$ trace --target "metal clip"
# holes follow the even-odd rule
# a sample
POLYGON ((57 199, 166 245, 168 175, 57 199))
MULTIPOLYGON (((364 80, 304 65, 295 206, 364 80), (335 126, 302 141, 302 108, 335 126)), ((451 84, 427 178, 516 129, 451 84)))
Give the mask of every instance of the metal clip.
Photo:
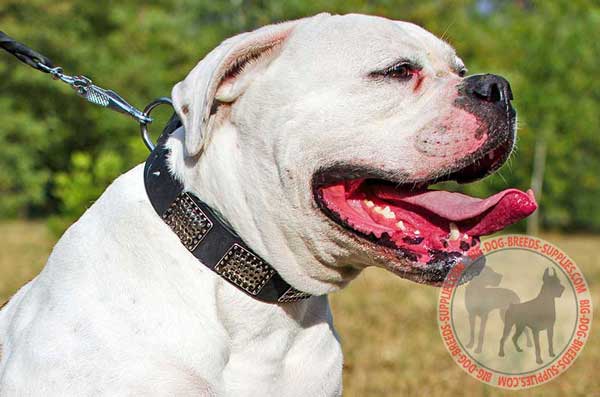
POLYGON ((91 103, 114 110, 123 114, 128 115, 137 121, 141 124, 149 124, 153 120, 141 111, 131 105, 115 92, 111 90, 101 88, 101 87, 94 85, 90 79, 84 76, 70 76, 63 73, 63 69, 60 67, 51 68, 41 63, 37 63, 39 68, 51 74, 54 79, 60 80, 69 85, 75 90, 77 94, 91 103))

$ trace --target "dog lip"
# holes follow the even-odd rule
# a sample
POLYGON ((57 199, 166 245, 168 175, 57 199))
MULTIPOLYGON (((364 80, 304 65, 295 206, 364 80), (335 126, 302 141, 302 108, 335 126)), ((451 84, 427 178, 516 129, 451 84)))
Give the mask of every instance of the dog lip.
POLYGON ((455 181, 461 184, 471 183, 484 178, 498 170, 508 159, 512 152, 513 140, 511 139, 500 144, 490 148, 485 148, 459 160, 454 166, 451 166, 449 171, 445 171, 443 175, 439 175, 435 173, 425 179, 430 184, 448 181, 455 181))
MULTIPOLYGON (((343 229, 351 232, 348 236, 353 236, 356 240, 357 244, 362 245, 370 250, 375 249, 382 255, 388 259, 383 267, 398 276, 416 283, 423 284, 435 287, 441 287, 450 270, 457 264, 466 261, 470 260, 468 254, 458 255, 461 253, 455 252, 448 256, 432 259, 429 263, 418 266, 413 265, 418 262, 417 256, 408 249, 395 247, 391 241, 387 245, 384 239, 378 239, 373 235, 360 233, 341 222, 334 219, 340 215, 329 209, 319 201, 317 201, 322 213, 326 215, 325 219, 337 228, 343 229), (407 260, 410 264, 403 262, 407 260)), ((470 272, 463 272, 460 283, 461 284, 470 280, 479 273, 480 269, 470 272)), ((475 266, 469 266, 475 268, 475 266)))
POLYGON ((413 190, 423 189, 436 183, 447 181, 455 181, 462 184, 473 182, 491 174, 500 168, 509 157, 512 151, 513 138, 492 147, 487 147, 461 159, 447 169, 433 173, 425 177, 416 179, 412 178, 406 173, 395 171, 390 171, 369 166, 345 163, 337 163, 330 166, 319 168, 313 174, 311 183, 316 200, 316 193, 321 187, 346 180, 359 179, 376 179, 394 185, 411 185, 413 190))
POLYGON ((415 179, 408 174, 397 170, 388 170, 366 165, 347 163, 338 163, 317 169, 313 174, 311 184, 314 192, 318 191, 321 187, 346 180, 359 179, 375 179, 398 185, 412 185, 412 190, 418 190, 437 183, 447 181, 455 181, 462 184, 471 183, 481 179, 497 171, 508 159, 511 155, 514 143, 514 134, 510 134, 509 138, 499 142, 490 141, 477 151, 457 161, 454 165, 430 174, 426 177, 415 179))
POLYGON ((369 166, 343 163, 337 163, 332 165, 325 167, 319 169, 313 173, 311 184, 313 189, 313 193, 316 193, 321 187, 346 180, 359 179, 375 179, 388 181, 389 183, 402 184, 410 182, 407 174, 399 172, 394 172, 369 166))

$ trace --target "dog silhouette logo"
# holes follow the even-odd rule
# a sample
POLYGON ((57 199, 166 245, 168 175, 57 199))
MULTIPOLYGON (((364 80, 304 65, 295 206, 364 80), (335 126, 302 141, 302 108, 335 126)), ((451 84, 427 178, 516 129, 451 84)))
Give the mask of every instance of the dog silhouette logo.
POLYGON ((541 356, 539 337, 541 331, 545 330, 547 332, 548 344, 548 350, 551 357, 555 356, 553 345, 553 336, 556 319, 556 315, 555 300, 563 294, 565 288, 561 283, 554 270, 552 276, 547 267, 543 273, 541 289, 539 293, 534 299, 521 303, 510 302, 505 311, 503 318, 504 322, 503 333, 500 342, 500 346, 498 355, 502 357, 505 355, 504 348, 505 341, 514 326, 516 330, 512 338, 513 343, 517 352, 523 352, 518 343, 518 338, 528 327, 533 335, 535 349, 536 363, 541 365, 543 362, 541 356))
POLYGON ((554 245, 536 237, 517 235, 506 235, 483 241, 481 255, 471 258, 465 258, 450 271, 440 290, 438 305, 438 323, 442 339, 453 360, 465 371, 482 382, 501 388, 520 389, 536 386, 552 380, 568 369, 582 349, 590 333, 592 317, 591 296, 582 272, 566 254, 554 245))
MULTIPOLYGON (((494 311, 498 311, 502 319, 506 318, 505 316, 507 309, 521 302, 516 292, 508 288, 498 287, 503 277, 500 273, 496 272, 488 266, 482 269, 479 275, 473 278, 466 287, 465 294, 465 304, 469 317, 469 339, 465 346, 468 350, 474 346, 476 320, 479 319, 479 332, 474 353, 481 353, 484 340, 487 321, 489 315, 494 311)), ((521 328, 521 332, 514 339, 518 339, 519 335, 524 332, 527 338, 527 346, 531 346, 531 340, 528 331, 521 328)))

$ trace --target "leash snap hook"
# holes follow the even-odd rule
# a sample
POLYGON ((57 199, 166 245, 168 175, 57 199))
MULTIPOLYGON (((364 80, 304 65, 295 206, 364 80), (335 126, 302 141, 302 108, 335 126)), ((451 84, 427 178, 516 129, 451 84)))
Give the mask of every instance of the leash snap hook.
POLYGON ((151 151, 155 150, 155 145, 152 140, 149 133, 148 126, 152 121, 150 114, 155 108, 161 105, 166 104, 173 106, 171 98, 165 97, 160 97, 149 103, 143 110, 142 115, 145 116, 148 121, 140 121, 140 130, 142 139, 146 147, 151 151))

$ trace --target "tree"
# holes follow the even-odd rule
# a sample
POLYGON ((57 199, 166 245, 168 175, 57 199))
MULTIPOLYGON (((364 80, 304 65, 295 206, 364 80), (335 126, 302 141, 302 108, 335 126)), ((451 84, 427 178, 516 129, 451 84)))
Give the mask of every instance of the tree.
MULTIPOLYGON (((546 163, 545 173, 538 167, 538 190, 543 189, 540 217, 546 228, 600 230, 600 212, 595 209, 600 196, 600 178, 596 175, 600 164, 600 136, 597 132, 599 118, 600 90, 596 64, 600 56, 600 43, 594 38, 600 25, 600 6, 591 0, 559 0, 550 2, 483 0, 465 2, 456 0, 417 2, 402 0, 361 1, 357 0, 229 1, 188 0, 130 1, 107 4, 80 0, 4 0, 0 13, 0 27, 7 33, 47 55, 69 73, 85 74, 101 86, 114 89, 139 108, 155 97, 169 95, 170 89, 210 50, 226 37, 266 24, 328 11, 334 13, 359 12, 412 21, 447 39, 455 47, 473 73, 490 72, 504 75, 512 84, 520 122, 518 151, 498 175, 475 184, 459 188, 475 194, 490 194, 510 186, 526 189, 530 186, 534 154, 538 153, 538 164, 546 163)), ((137 126, 121 115, 90 105, 74 96, 70 89, 2 54, 0 61, 0 217, 58 215, 64 225, 78 217, 117 175, 145 159, 147 152, 139 140, 137 126)))

